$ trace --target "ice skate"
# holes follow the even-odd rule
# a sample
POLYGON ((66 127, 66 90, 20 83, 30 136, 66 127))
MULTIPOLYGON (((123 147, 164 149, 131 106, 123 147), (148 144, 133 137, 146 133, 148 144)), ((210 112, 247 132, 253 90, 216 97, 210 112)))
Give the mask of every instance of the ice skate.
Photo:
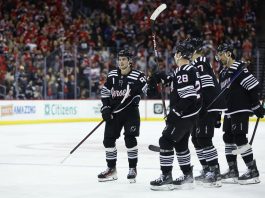
POLYGON ((193 177, 192 168, 191 171, 188 173, 180 177, 173 181, 174 188, 177 189, 193 189, 194 187, 194 181, 193 177))
POLYGON ((130 183, 135 183, 136 182, 137 170, 136 168, 129 168, 129 172, 127 176, 127 180, 128 179, 130 183))
POLYGON ((203 183, 205 187, 221 187, 222 185, 222 180, 220 172, 219 165, 214 165, 216 166, 210 166, 210 171, 206 173, 205 179, 204 179, 203 183))
POLYGON ((260 183, 259 176, 259 171, 257 169, 256 163, 254 159, 249 165, 248 168, 247 172, 243 174, 243 175, 238 178, 238 183, 242 185, 253 184, 255 184, 260 183))
POLYGON ((229 167, 228 171, 223 174, 221 174, 222 182, 223 183, 233 184, 237 184, 238 183, 238 179, 239 175, 237 164, 236 162, 230 162, 228 163, 229 167))
POLYGON ((208 166, 207 165, 202 167, 204 168, 199 172, 202 173, 198 176, 194 177, 195 183, 199 185, 202 185, 205 178, 206 174, 209 170, 208 166))
POLYGON ((163 174, 157 179, 153 181, 150 182, 151 187, 149 187, 153 190, 162 191, 169 191, 174 189, 173 183, 171 182, 173 182, 172 175, 173 174, 169 173, 165 175, 163 174))
POLYGON ((111 181, 119 179, 117 177, 117 172, 115 167, 113 168, 108 168, 104 171, 99 174, 98 177, 98 181, 101 182, 111 181))

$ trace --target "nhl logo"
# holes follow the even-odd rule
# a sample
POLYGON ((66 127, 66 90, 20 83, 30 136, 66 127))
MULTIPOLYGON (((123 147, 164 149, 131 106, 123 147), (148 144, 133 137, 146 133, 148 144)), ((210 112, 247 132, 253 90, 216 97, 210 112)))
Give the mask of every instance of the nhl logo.
POLYGON ((154 106, 154 114, 162 114, 163 112, 163 108, 162 104, 158 103, 155 103, 154 106))

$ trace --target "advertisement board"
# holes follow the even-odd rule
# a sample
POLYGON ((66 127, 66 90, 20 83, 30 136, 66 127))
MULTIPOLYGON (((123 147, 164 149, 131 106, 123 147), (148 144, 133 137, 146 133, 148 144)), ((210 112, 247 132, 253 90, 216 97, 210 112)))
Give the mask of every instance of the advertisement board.
MULTIPOLYGON (((100 109, 102 105, 101 100, 47 100, 25 101, 0 101, 0 125, 9 124, 22 124, 41 123, 64 122, 72 122, 95 121, 101 121, 101 116, 100 109)), ((142 120, 162 120, 164 116, 162 104, 161 100, 142 100, 139 105, 140 113, 142 120)))

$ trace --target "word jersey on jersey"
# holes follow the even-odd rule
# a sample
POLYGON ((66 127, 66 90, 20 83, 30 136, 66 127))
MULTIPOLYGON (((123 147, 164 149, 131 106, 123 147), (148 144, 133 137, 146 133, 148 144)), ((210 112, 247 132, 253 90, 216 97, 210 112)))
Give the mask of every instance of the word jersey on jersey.
POLYGON ((146 94, 147 88, 146 78, 143 72, 134 69, 126 75, 122 75, 119 69, 115 69, 115 70, 110 71, 107 77, 107 79, 101 91, 101 99, 103 103, 103 106, 109 106, 113 109, 112 110, 116 108, 121 102, 125 95, 127 87, 128 84, 130 88, 130 91, 129 96, 121 106, 116 112, 120 111, 126 107, 130 105, 134 105, 138 107, 141 96, 139 96, 143 93, 146 94))
POLYGON ((232 78, 240 72, 242 72, 240 74, 233 82, 229 87, 228 85, 225 95, 226 101, 228 109, 226 112, 226 115, 229 115, 241 112, 248 112, 252 113, 251 107, 254 105, 259 103, 259 83, 257 79, 251 74, 245 66, 245 63, 244 63, 240 61, 236 61, 228 68, 225 67, 220 73, 220 80, 221 88, 223 89, 230 82, 232 78))

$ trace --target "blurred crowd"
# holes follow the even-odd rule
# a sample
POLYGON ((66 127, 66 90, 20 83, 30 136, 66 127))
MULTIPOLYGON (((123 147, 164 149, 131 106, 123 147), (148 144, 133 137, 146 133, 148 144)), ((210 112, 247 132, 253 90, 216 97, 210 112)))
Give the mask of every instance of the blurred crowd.
POLYGON ((0 2, 0 98, 5 99, 73 99, 100 98, 99 93, 108 72, 116 66, 116 54, 120 49, 128 48, 135 52, 134 67, 144 72, 148 75, 152 69, 156 67, 153 49, 152 36, 149 18, 154 10, 162 3, 167 3, 168 8, 157 19, 155 29, 159 55, 159 69, 169 71, 174 67, 173 54, 177 42, 190 37, 202 37, 204 42, 206 56, 211 59, 214 69, 218 73, 218 66, 213 60, 216 46, 223 42, 228 42, 234 45, 236 56, 247 61, 252 59, 255 47, 256 21, 257 0, 229 0, 225 1, 217 0, 98 0, 85 1, 49 0, 44 1, 34 0, 6 0, 0 2))

